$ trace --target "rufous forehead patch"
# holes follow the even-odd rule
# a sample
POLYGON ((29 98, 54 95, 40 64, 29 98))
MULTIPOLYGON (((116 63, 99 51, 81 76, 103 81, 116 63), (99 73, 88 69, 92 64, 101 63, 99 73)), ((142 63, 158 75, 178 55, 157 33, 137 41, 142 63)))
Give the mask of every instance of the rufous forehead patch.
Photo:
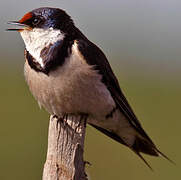
POLYGON ((26 14, 22 17, 23 18, 18 21, 21 23, 22 23, 32 18, 33 16, 31 12, 30 12, 26 14))

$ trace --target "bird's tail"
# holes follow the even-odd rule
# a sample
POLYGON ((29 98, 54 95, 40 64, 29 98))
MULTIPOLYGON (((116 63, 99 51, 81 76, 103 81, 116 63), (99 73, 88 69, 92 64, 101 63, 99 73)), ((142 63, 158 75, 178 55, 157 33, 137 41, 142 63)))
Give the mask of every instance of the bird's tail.
POLYGON ((142 153, 147 154, 153 156, 157 156, 161 155, 162 156, 172 163, 175 164, 175 163, 164 154, 160 151, 158 149, 151 140, 141 136, 139 134, 135 135, 132 136, 134 136, 134 140, 132 144, 128 144, 125 140, 126 139, 121 138, 118 134, 98 126, 97 126, 93 124, 89 124, 106 135, 110 137, 118 142, 127 146, 128 147, 139 156, 150 169, 153 170, 151 166, 149 164, 143 157, 141 154, 142 153))
POLYGON ((172 163, 175 164, 174 162, 163 153, 159 150, 158 149, 152 141, 151 143, 151 141, 141 137, 137 136, 135 136, 135 139, 133 145, 130 147, 133 152, 135 152, 145 163, 151 170, 153 170, 151 166, 149 164, 143 157, 140 153, 148 154, 149 155, 154 156, 158 156, 160 155, 172 163))

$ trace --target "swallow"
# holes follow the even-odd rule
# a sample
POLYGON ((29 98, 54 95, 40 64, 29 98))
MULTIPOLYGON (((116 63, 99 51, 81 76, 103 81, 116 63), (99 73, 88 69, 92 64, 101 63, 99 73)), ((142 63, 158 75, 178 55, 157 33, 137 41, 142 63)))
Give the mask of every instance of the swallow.
POLYGON ((120 143, 128 147, 133 151, 145 162, 148 167, 152 168, 143 157, 141 152, 153 156, 162 156, 171 161, 170 159, 159 150, 147 134, 143 128, 125 97, 106 57, 102 50, 89 40, 75 25, 71 17, 63 10, 56 8, 42 7, 27 13, 18 21, 11 21, 10 23, 18 26, 19 28, 7 30, 20 32, 25 44, 25 59, 24 72, 25 78, 31 92, 40 106, 44 107, 50 114, 59 117, 70 114, 86 114, 88 124, 120 143))

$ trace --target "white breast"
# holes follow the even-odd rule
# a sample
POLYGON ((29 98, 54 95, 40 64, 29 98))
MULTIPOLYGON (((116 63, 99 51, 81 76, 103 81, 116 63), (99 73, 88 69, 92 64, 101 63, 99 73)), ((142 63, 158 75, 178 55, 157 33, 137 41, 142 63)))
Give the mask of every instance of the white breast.
POLYGON ((55 70, 50 72, 48 77, 45 73, 33 71, 26 61, 25 68, 25 74, 26 80, 29 86, 32 93, 41 105, 50 113, 59 115, 63 113, 87 113, 92 114, 96 116, 104 116, 109 112, 115 107, 115 103, 105 85, 101 81, 101 76, 89 65, 86 62, 83 58, 79 53, 76 42, 75 42, 72 48, 72 53, 70 57, 66 59, 64 64, 55 70))
POLYGON ((43 48, 47 47, 49 44, 53 44, 58 41, 64 39, 64 34, 59 30, 54 30, 53 28, 45 29, 47 30, 36 28, 35 28, 31 30, 25 30, 21 31, 21 35, 23 39, 27 50, 42 67, 44 67, 44 64, 42 59, 40 55, 43 48))
POLYGON ((101 79, 101 75, 89 65, 86 62, 78 50, 76 42, 75 41, 72 47, 72 53, 70 57, 65 59, 64 65, 58 67, 56 70, 52 71, 47 75, 41 72, 37 72, 31 68, 27 62, 27 60, 25 64, 25 74, 26 80, 32 93, 36 99, 49 113, 54 115, 61 116, 64 114, 70 113, 72 114, 85 113, 89 115, 88 122, 97 126, 101 127, 117 134, 130 146, 134 143, 135 131, 131 126, 129 122, 121 112, 117 109, 111 118, 105 118, 107 114, 111 112, 116 105, 111 95, 106 86, 102 83, 101 79))

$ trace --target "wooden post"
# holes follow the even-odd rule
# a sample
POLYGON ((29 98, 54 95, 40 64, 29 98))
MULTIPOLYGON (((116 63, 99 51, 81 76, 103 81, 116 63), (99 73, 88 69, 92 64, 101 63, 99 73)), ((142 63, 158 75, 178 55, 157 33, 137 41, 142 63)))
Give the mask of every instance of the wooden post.
POLYGON ((88 180, 85 171, 85 164, 83 160, 84 144, 86 125, 87 115, 68 115, 58 119, 57 117, 53 116, 50 117, 48 143, 47 158, 44 166, 43 175, 43 180, 88 180))

